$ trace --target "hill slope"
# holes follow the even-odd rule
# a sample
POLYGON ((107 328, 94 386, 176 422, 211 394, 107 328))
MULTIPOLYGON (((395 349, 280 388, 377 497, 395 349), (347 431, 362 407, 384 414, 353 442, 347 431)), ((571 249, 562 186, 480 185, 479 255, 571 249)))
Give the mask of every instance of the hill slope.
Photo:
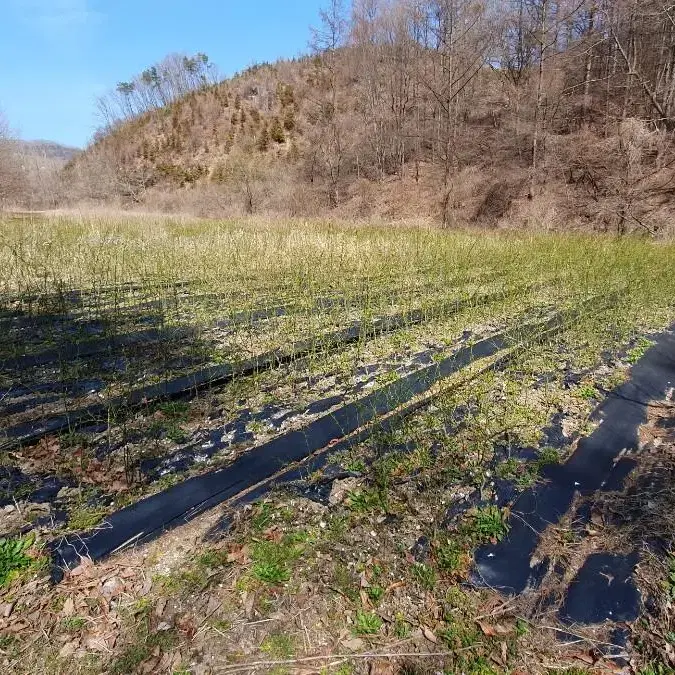
POLYGON ((25 155, 31 155, 44 158, 58 160, 65 163, 74 158, 80 151, 81 149, 63 145, 52 141, 39 140, 29 141, 18 140, 16 143, 19 153, 25 155))
POLYGON ((447 224, 517 225, 663 233, 672 221, 673 143, 671 130, 654 118, 649 98, 630 74, 616 67, 606 76, 606 48, 582 33, 564 49, 547 55, 545 68, 493 67, 478 33, 450 55, 406 38, 359 37, 355 18, 347 46, 320 50, 317 56, 256 66, 224 82, 206 85, 170 103, 114 125, 67 167, 72 199, 110 199, 159 209, 217 215, 258 212, 298 216, 328 214, 344 217, 424 217, 447 224), (589 50, 597 52, 597 59, 588 61, 589 50))

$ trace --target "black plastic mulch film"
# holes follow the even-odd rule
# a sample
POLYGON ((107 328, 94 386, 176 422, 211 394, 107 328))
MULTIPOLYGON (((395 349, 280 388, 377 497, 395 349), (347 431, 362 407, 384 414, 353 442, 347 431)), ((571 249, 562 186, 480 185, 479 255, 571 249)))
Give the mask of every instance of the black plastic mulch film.
MULTIPOLYGON (((242 377, 273 368, 317 351, 324 352, 332 351, 363 339, 368 339, 424 322, 434 311, 450 315, 472 306, 485 304, 502 299, 508 294, 500 292, 450 301, 434 307, 409 311, 374 320, 368 323, 356 322, 347 328, 295 343, 289 348, 273 350, 241 362, 210 366, 171 380, 133 390, 127 394, 113 398, 105 402, 93 404, 49 417, 20 423, 0 431, 5 438, 0 443, 0 451, 11 450, 23 444, 34 443, 46 435, 66 430, 72 431, 84 425, 110 418, 108 414, 118 409, 139 407, 152 401, 195 395, 200 389, 225 383, 237 377, 242 377)), ((511 292, 524 291, 526 287, 511 292)))
MULTIPOLYGON (((500 590, 506 594, 519 594, 539 587, 549 570, 550 560, 536 558, 536 551, 543 533, 548 527, 555 526, 569 510, 577 493, 586 498, 600 490, 619 489, 632 462, 620 458, 626 449, 638 449, 638 428, 647 421, 648 404, 663 400, 675 382, 675 326, 655 337, 655 343, 633 367, 630 380, 611 392, 593 414, 593 419, 601 423, 592 433, 580 440, 575 451, 565 464, 550 466, 545 473, 546 482, 524 491, 512 506, 508 534, 502 541, 482 547, 476 552, 472 583, 500 590)), ((632 578, 632 571, 637 561, 636 554, 616 555, 600 552, 588 558, 571 583, 559 612, 560 618, 565 622, 596 623, 606 620, 623 621, 634 620, 638 616, 639 595, 632 578)))
MULTIPOLYGON (((302 460, 370 424, 427 391, 436 383, 476 361, 494 356, 508 348, 517 346, 525 339, 545 339, 560 330, 578 314, 578 310, 555 314, 547 320, 520 325, 514 335, 504 332, 461 349, 441 361, 381 387, 372 393, 317 419, 301 429, 288 432, 248 451, 227 467, 194 477, 110 515, 101 527, 91 532, 62 538, 52 544, 56 578, 60 570, 78 564, 81 555, 98 560, 127 546, 153 539, 167 529, 186 523, 197 515, 272 477, 288 465, 302 460)), ((375 425, 359 434, 363 439, 373 432, 375 425)))

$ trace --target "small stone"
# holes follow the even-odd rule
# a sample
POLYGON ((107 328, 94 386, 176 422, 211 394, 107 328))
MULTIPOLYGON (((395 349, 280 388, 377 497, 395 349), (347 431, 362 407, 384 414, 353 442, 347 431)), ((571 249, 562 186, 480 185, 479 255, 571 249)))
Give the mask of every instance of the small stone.
POLYGON ((353 652, 357 652, 361 650, 365 644, 363 640, 359 638, 354 638, 342 641, 342 645, 348 650, 353 652))
POLYGON ((82 492, 82 488, 72 487, 62 487, 57 494, 57 500, 66 500, 72 498, 76 498, 80 496, 82 492))
POLYGON ((102 595, 107 598, 110 599, 114 598, 121 594, 124 588, 124 582, 118 576, 113 576, 104 582, 102 586, 101 591, 102 595))
POLYGON ((28 503, 23 509, 23 513, 25 517, 29 518, 38 517, 42 515, 46 515, 50 513, 51 509, 49 504, 33 503, 28 503))
POLYGON ((361 484, 361 480, 356 478, 346 478, 346 479, 334 481, 328 500, 330 505, 334 506, 342 502, 348 493, 354 491, 361 484))

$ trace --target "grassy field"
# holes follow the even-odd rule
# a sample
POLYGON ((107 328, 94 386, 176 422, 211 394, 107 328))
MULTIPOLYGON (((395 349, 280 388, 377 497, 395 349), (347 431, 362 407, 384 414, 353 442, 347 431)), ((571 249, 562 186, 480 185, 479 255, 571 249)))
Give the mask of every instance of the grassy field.
POLYGON ((588 415, 649 346, 648 335, 675 320, 675 245, 646 239, 488 232, 464 233, 414 227, 250 220, 219 222, 141 217, 0 217, 0 469, 1 531, 30 547, 0 558, 0 583, 5 584, 13 621, 26 626, 0 639, 7 672, 79 672, 251 672, 320 667, 329 672, 363 672, 383 658, 358 654, 412 653, 447 673, 542 672, 560 657, 531 619, 495 612, 489 594, 461 587, 474 546, 505 534, 505 511, 493 504, 468 511, 450 530, 441 525, 447 507, 476 489, 489 500, 498 477, 521 490, 539 481, 543 465, 564 460, 577 438, 593 427, 588 415), (171 533, 143 550, 125 553, 34 598, 42 543, 63 534, 91 529, 113 511, 189 477, 229 464, 268 439, 292 430, 480 340, 504 332, 511 360, 483 359, 444 380, 417 398, 417 410, 394 428, 352 445, 333 460, 351 475, 329 509, 283 491, 243 511, 233 532, 216 544, 198 543, 215 515, 189 525, 182 548, 171 533), (169 399, 144 394, 183 378, 203 378, 169 399), (63 418, 67 422, 24 443, 15 430, 63 418), (38 504, 30 498, 49 476, 59 482, 51 499, 38 504), (547 430, 556 416, 564 416, 563 443, 554 448, 547 430), (410 552, 423 534, 430 552, 421 562, 410 552), (34 616, 40 602, 51 602, 45 627, 34 616), (535 461, 522 461, 515 448, 536 448, 535 461), (554 333, 545 324, 557 312, 565 319, 554 333), (114 577, 125 589, 105 596, 114 577), (98 610, 85 598, 103 597, 98 610), (486 630, 483 615, 499 626, 486 630), (15 538, 28 526, 31 539, 15 538))

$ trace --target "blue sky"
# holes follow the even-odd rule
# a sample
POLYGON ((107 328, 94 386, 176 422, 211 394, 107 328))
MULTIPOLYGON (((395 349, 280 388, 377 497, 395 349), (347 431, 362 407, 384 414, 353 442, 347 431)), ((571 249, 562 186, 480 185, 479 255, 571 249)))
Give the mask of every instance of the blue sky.
POLYGON ((95 101, 97 96, 172 52, 205 52, 226 76, 256 62, 295 56, 306 52, 310 34, 309 27, 317 24, 322 0, 1 0, 3 29, 0 44, 0 105, 10 124, 23 139, 47 139, 70 145, 84 146, 96 128, 95 101))

